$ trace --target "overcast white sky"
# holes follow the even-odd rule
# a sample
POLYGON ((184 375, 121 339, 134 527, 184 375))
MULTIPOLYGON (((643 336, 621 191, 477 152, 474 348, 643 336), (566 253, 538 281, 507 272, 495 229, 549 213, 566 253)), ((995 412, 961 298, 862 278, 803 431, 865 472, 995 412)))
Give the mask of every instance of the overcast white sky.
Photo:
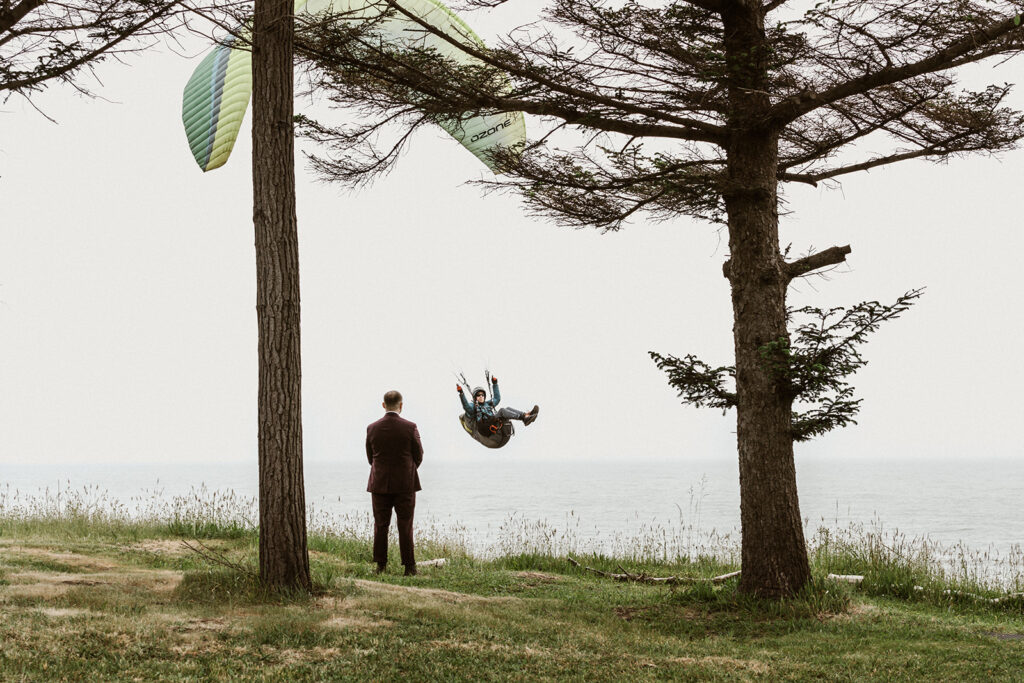
MULTIPOLYGON (((526 217, 515 197, 485 196, 464 181, 483 176, 487 169, 440 130, 420 132, 396 172, 356 195, 318 183, 299 159, 298 202, 302 277, 305 453, 308 460, 361 458, 365 426, 379 415, 382 392, 395 387, 405 394, 406 416, 419 423, 428 458, 606 459, 735 457, 734 416, 682 406, 646 353, 697 354, 713 364, 732 362, 731 307, 721 264, 728 250, 714 227, 686 220, 656 225, 639 221, 616 234, 569 230, 526 217), (539 402, 542 417, 499 453, 486 451, 460 431, 454 369, 480 381, 487 366, 500 378, 505 403, 524 410, 539 402)), ((33 99, 58 125, 15 98, 0 108, 0 463, 254 461, 256 444, 256 335, 248 119, 232 159, 222 169, 203 175, 189 154, 180 119, 181 90, 202 53, 197 43, 193 61, 161 49, 99 68, 101 99, 89 100, 57 86, 33 99)), ((858 458, 872 456, 931 458, 1021 457, 1022 310, 1019 264, 1024 245, 1018 213, 1024 150, 998 159, 973 158, 939 166, 914 162, 845 179, 841 191, 792 186, 782 233, 795 252, 851 243, 849 269, 827 281, 800 283, 791 304, 843 305, 866 299, 889 301, 911 287, 928 286, 926 296, 905 317, 883 328, 865 350, 870 363, 854 380, 864 401, 860 424, 798 447, 798 457, 858 458)), ((499 12, 469 17, 486 39, 515 20, 499 12)), ((996 71, 993 81, 1024 81, 1024 60, 996 71)))

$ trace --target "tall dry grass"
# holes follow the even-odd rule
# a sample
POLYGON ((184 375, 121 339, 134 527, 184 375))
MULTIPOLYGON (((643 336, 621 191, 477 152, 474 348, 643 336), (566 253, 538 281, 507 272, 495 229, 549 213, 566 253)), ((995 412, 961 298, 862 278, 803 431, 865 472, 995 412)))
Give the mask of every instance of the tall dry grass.
MULTIPOLYGON (((581 517, 571 510, 559 523, 529 519, 513 513, 496 529, 488 529, 481 544, 480 531, 461 524, 419 519, 417 526, 418 545, 427 555, 488 560, 514 567, 560 564, 566 556, 589 558, 600 564, 630 563, 653 569, 705 568, 709 571, 740 569, 740 540, 738 535, 701 528, 702 486, 690 489, 688 509, 679 508, 678 518, 661 523, 643 521, 630 533, 583 529, 581 517)), ((164 537, 209 538, 257 537, 257 499, 226 491, 195 487, 188 494, 167 496, 161 490, 149 490, 122 503, 97 486, 73 487, 69 485, 27 494, 7 486, 0 488, 0 537, 41 536, 75 538, 110 535, 121 539, 164 537)), ((910 537, 879 522, 838 527, 825 524, 807 525, 808 548, 814 574, 819 578, 831 573, 865 575, 862 588, 869 593, 909 598, 963 596, 987 598, 1024 591, 1024 553, 1019 545, 1001 555, 991 548, 978 550, 961 543, 946 546, 924 537, 910 537)), ((325 552, 367 547, 374 528, 370 512, 339 515, 311 507, 308 514, 310 547, 325 552)))

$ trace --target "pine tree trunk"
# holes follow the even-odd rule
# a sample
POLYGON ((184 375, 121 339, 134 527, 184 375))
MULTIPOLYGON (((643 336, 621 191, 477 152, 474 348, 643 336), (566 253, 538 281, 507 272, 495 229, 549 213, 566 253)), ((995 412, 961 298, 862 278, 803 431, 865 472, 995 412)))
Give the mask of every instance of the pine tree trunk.
POLYGON ((307 546, 302 451, 299 270, 294 165, 293 109, 293 33, 291 0, 256 0, 254 17, 253 72, 253 156, 254 218, 257 271, 257 309, 259 344, 258 434, 259 467, 259 539, 260 575, 263 585, 273 589, 309 589, 311 585, 307 546))
POLYGON ((739 141, 730 152, 730 167, 737 166, 732 180, 752 183, 759 167, 765 171, 758 186, 749 184, 746 190, 733 189, 727 199, 730 240, 730 276, 734 314, 734 340, 737 374, 737 432, 740 478, 742 545, 741 591, 768 597, 791 595, 809 582, 810 574, 798 499, 791 426, 792 399, 758 350, 767 343, 787 338, 785 297, 787 284, 778 247, 778 216, 772 155, 762 140, 739 141))
POLYGON ((797 592, 811 579, 799 508, 791 428, 792 398, 758 351, 764 344, 788 337, 786 321, 786 291, 788 284, 779 250, 777 181, 778 141, 775 133, 763 126, 764 113, 770 105, 767 93, 767 53, 764 48, 763 17, 757 0, 746 0, 725 16, 725 39, 730 81, 730 129, 734 132, 727 149, 728 179, 723 191, 728 218, 730 251, 728 270, 732 293, 738 401, 737 422, 741 501, 742 559, 741 592, 768 597, 782 597, 797 592))

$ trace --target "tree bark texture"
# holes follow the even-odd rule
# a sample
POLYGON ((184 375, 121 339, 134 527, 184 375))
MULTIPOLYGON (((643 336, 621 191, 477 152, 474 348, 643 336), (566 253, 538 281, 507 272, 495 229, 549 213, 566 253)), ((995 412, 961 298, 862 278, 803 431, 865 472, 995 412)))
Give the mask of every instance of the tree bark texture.
POLYGON ((742 561, 740 592, 768 597, 779 597, 797 593, 811 578, 798 500, 791 426, 792 397, 758 350, 767 343, 788 338, 786 314, 786 291, 789 280, 779 248, 777 180, 778 148, 777 134, 765 122, 770 103, 767 93, 767 56, 760 0, 740 0, 724 13, 726 57, 729 71, 730 137, 727 149, 728 177, 723 191, 728 219, 730 252, 729 275, 734 313, 734 339, 737 375, 737 433, 741 495, 742 561))
POLYGON ((258 437, 259 465, 259 537, 260 577, 265 586, 275 589, 309 589, 311 585, 307 545, 302 450, 299 263, 295 191, 293 116, 293 29, 291 0, 256 0, 254 16, 253 51, 253 170, 255 247, 257 267, 257 312, 259 343, 258 437))

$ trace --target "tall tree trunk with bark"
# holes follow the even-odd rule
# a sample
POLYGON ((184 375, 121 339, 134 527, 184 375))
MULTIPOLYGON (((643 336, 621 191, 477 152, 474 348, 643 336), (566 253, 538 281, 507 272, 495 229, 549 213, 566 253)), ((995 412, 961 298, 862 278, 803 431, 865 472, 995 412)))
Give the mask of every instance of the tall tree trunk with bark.
POLYGON ((727 270, 732 292, 737 392, 737 432, 741 492, 742 562, 741 592, 769 597, 792 595, 811 579, 798 501, 791 423, 793 398, 760 350, 767 344, 788 338, 786 319, 786 292, 789 281, 779 249, 777 180, 778 134, 765 124, 769 108, 767 58, 768 51, 759 0, 745 0, 724 14, 727 63, 730 73, 730 139, 727 147, 728 181, 723 191, 728 216, 730 259, 727 270))
POLYGON ((259 346, 258 435, 259 465, 259 533, 260 577, 265 586, 275 589, 309 589, 311 585, 307 546, 302 451, 299 258, 295 193, 293 115, 293 25, 291 0, 256 0, 253 37, 253 171, 255 244, 257 267, 257 309, 259 346))

